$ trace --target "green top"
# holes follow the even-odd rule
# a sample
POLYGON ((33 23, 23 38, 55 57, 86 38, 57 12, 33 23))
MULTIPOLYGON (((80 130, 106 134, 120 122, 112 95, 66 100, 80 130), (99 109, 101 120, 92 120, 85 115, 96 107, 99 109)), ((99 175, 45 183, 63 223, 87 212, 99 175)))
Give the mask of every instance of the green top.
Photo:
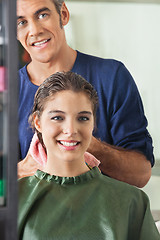
POLYGON ((156 227, 150 211, 148 196, 142 191, 128 184, 112 179, 101 174, 98 168, 96 167, 91 170, 79 176, 73 177, 63 177, 53 176, 38 170, 34 176, 23 178, 19 180, 19 210, 18 225, 19 239, 28 240, 160 240, 160 236, 156 227))

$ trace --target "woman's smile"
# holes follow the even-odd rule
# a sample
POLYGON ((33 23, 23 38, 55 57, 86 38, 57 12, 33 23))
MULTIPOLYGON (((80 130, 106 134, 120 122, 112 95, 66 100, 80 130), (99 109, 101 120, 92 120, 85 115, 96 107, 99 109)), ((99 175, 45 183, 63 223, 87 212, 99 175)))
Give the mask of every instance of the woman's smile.
POLYGON ((58 144, 66 150, 69 151, 76 150, 80 143, 79 141, 67 140, 69 141, 64 140, 60 140, 59 142, 58 140, 58 144))

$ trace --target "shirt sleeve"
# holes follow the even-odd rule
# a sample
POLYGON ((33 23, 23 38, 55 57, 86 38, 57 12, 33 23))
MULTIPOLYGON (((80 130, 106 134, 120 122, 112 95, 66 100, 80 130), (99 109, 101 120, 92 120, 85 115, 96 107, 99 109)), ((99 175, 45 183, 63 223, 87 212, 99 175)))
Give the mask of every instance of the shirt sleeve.
POLYGON ((123 64, 120 65, 115 76, 111 91, 112 94, 109 96, 110 122, 111 129, 110 130, 114 145, 123 147, 129 149, 133 149, 142 152, 147 158, 151 163, 153 167, 154 163, 154 159, 153 152, 152 139, 147 129, 148 122, 145 116, 142 101, 138 90, 134 80, 129 72, 123 64))

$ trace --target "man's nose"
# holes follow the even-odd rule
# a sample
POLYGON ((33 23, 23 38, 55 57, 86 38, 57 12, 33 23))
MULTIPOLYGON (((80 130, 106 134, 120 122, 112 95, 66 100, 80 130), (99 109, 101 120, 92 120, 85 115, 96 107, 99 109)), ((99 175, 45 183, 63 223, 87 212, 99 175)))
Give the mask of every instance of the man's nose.
POLYGON ((40 34, 40 32, 41 34, 43 29, 41 25, 38 21, 32 21, 29 26, 29 34, 32 38, 32 36, 36 36, 40 34))

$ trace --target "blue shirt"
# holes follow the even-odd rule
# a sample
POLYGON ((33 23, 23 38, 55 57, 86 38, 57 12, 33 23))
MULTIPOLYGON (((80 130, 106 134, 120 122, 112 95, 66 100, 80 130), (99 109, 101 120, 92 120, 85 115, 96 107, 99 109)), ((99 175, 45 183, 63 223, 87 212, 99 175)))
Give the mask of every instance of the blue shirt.
MULTIPOLYGON (((147 130, 147 120, 145 116, 142 102, 136 85, 131 75, 124 65, 120 62, 112 59, 104 59, 84 54, 77 51, 77 57, 73 67, 72 71, 81 75, 94 86, 98 94, 99 100, 99 105, 97 113, 97 127, 94 132, 94 136, 104 142, 129 149, 133 149, 142 152, 151 163, 153 167, 154 161, 152 142, 151 137, 147 130)), ((20 89, 19 100, 19 139, 20 143, 21 159, 25 157, 28 151, 33 134, 33 132, 28 123, 28 118, 31 112, 35 93, 39 86, 34 85, 29 79, 26 67, 25 66, 19 70, 20 89)))

